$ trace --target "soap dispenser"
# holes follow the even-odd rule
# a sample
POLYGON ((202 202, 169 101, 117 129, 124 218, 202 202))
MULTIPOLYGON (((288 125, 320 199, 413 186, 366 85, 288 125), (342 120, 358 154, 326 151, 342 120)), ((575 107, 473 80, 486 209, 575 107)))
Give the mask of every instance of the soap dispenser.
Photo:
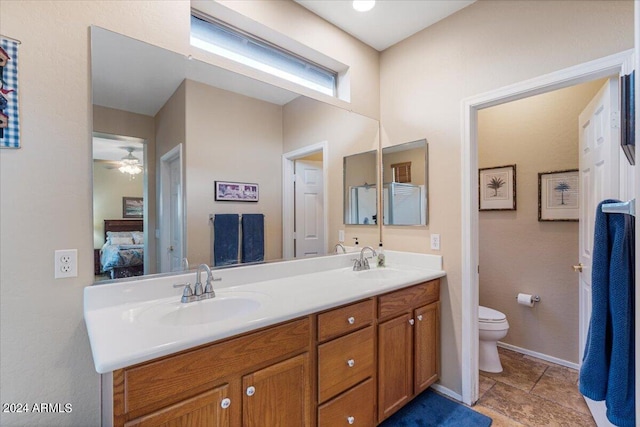
POLYGON ((377 267, 385 267, 385 263, 386 261, 382 242, 379 242, 379 248, 377 254, 377 267))

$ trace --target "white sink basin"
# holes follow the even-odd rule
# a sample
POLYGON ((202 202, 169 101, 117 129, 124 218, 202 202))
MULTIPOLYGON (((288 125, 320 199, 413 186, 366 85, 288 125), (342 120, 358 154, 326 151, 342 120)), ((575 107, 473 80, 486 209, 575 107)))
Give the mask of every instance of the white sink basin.
POLYGON ((397 279, 405 277, 408 275, 408 272, 398 269, 386 267, 381 268, 377 268, 373 269, 354 272, 359 279, 376 280, 382 280, 397 279))
POLYGON ((247 292, 219 293, 214 298, 188 303, 181 303, 179 299, 168 302, 164 301, 149 307, 139 312, 136 317, 139 321, 149 324, 159 324, 173 326, 181 326, 200 325, 229 320, 251 313, 261 307, 264 296, 247 292))

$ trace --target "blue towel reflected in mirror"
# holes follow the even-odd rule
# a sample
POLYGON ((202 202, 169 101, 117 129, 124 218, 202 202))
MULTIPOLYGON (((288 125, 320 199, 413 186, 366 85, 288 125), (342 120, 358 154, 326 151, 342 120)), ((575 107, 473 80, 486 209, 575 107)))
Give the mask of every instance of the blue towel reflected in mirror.
POLYGON ((243 263, 264 261, 264 214, 242 214, 242 247, 241 262, 243 263))
POLYGON ((216 214, 214 218, 214 266, 222 266, 238 264, 239 239, 239 214, 216 214))

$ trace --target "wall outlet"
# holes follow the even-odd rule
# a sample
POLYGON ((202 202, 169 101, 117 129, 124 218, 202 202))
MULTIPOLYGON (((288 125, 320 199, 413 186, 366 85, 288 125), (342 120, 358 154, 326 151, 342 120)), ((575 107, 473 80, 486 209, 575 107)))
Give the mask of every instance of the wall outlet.
POLYGON ((440 250, 440 235, 438 234, 431 234, 430 239, 431 249, 434 250, 440 250))
POLYGON ((343 230, 339 230, 338 233, 338 240, 340 243, 344 243, 345 237, 345 231, 343 230))
POLYGON ((67 250, 55 250, 55 260, 54 264, 55 266, 54 279, 63 278, 76 277, 78 276, 77 269, 77 249, 71 249, 67 250))

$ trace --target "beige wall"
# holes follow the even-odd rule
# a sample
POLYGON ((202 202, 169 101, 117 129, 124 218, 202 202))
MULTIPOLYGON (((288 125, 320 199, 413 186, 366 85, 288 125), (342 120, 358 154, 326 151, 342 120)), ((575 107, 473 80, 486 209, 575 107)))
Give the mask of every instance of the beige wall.
POLYGON ((526 349, 574 363, 579 361, 578 338, 578 276, 569 268, 578 258, 578 222, 538 222, 538 172, 578 169, 578 116, 605 82, 600 80, 478 111, 478 140, 479 168, 516 164, 517 211, 484 211, 479 213, 480 304, 496 309, 506 314, 510 327, 507 337, 502 341, 526 349), (518 305, 514 297, 520 292, 540 295, 542 301, 533 308, 518 305))
POLYGON ((461 118, 461 101, 465 98, 633 47, 633 1, 517 1, 513 2, 481 0, 440 22, 383 52, 381 56, 381 114, 383 146, 426 138, 429 144, 429 225, 422 229, 414 227, 382 229, 386 248, 429 253, 429 233, 439 233, 441 237, 441 252, 447 276, 442 285, 441 338, 441 384, 456 392, 461 392, 461 238, 461 118))
POLYGON ((285 153, 310 145, 326 141, 329 161, 328 170, 328 207, 324 207, 329 219, 328 242, 330 251, 338 240, 338 230, 344 229, 347 244, 353 243, 352 237, 358 237, 361 245, 370 245, 376 247, 379 240, 379 227, 358 225, 344 225, 343 217, 343 157, 363 152, 378 149, 378 121, 306 98, 300 97, 284 106, 283 112, 283 132, 285 153))
POLYGON ((410 162, 411 164, 411 179, 410 183, 416 185, 425 185, 426 174, 425 151, 428 147, 421 147, 419 148, 389 153, 385 153, 383 156, 383 182, 385 183, 392 182, 393 176, 391 169, 391 165, 399 163, 410 162))
POLYGON ((211 264, 212 244, 211 225, 208 214, 223 213, 261 213, 265 215, 265 259, 282 259, 282 171, 281 160, 283 151, 282 122, 282 107, 274 104, 208 86, 192 81, 186 81, 187 123, 186 186, 188 260, 194 266, 203 263, 211 264), (235 202, 215 202, 214 184, 215 180, 259 183, 259 203, 235 202))
MULTIPOLYGON (((0 257, 0 338, 0 393, 3 402, 70 402, 74 410, 68 414, 0 414, 0 425, 90 426, 99 425, 100 413, 99 377, 95 372, 82 312, 82 289, 93 282, 92 193, 90 70, 89 25, 95 25, 187 55, 192 52, 189 42, 190 2, 181 0, 151 1, 24 1, 2 0, 0 4, 0 26, 2 34, 21 40, 20 53, 21 150, 0 150, 0 257), (54 249, 78 248, 79 277, 70 279, 53 279, 54 249)), ((377 110, 377 54, 363 45, 355 46, 346 54, 340 41, 335 38, 324 53, 341 52, 342 56, 362 54, 368 60, 350 61, 374 77, 361 79, 362 86, 351 96, 360 111, 377 110)), ((270 7, 280 11, 280 2, 260 2, 262 10, 270 7)), ((294 29, 282 26, 281 30, 295 37, 294 29)), ((302 8, 292 3, 288 8, 302 8)), ((340 30, 332 28, 337 38, 340 30)))
MULTIPOLYGON (((148 255, 148 263, 146 267, 149 272, 156 272, 156 251, 155 238, 156 216, 156 185, 155 162, 156 150, 154 122, 154 117, 93 105, 93 131, 115 135, 137 137, 145 140, 146 157, 150 164, 145 165, 146 171, 148 191, 147 196, 147 203, 148 209, 145 238, 148 255)), ((101 247, 104 242, 104 219, 121 218, 122 212, 116 216, 104 216, 96 210, 96 203, 99 193, 95 187, 96 172, 94 167, 94 248, 101 247)), ((137 180, 122 184, 128 186, 137 183, 140 187, 140 196, 143 196, 143 178, 139 176, 137 180)), ((115 210, 117 204, 109 208, 115 210)), ((130 194, 121 194, 125 197, 130 194)))

